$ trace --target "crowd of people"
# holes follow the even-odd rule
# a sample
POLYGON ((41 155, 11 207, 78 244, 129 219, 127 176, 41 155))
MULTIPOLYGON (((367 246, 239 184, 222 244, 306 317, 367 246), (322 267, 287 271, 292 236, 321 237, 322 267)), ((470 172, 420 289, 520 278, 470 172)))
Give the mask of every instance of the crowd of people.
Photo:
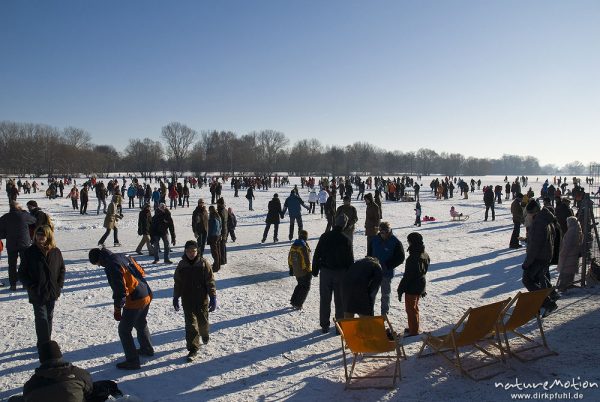
MULTIPOLYGON (((302 198, 296 185, 282 203, 276 192, 266 207, 265 226, 261 242, 265 242, 273 225, 273 241, 278 243, 279 225, 287 213, 289 220, 288 240, 292 242, 288 254, 289 273, 297 282, 289 302, 293 309, 301 310, 310 291, 312 278, 319 278, 319 325, 323 333, 330 332, 332 300, 335 319, 374 314, 377 295, 381 293, 381 315, 390 314, 391 284, 396 268, 405 263, 404 273, 397 289, 398 301, 403 299, 408 322, 403 336, 414 336, 420 333, 419 300, 426 295, 426 275, 431 262, 421 232, 411 232, 406 239, 408 257, 400 239, 395 235, 389 222, 383 220, 382 198, 389 202, 404 200, 408 191, 416 199, 415 226, 421 226, 420 183, 408 176, 389 179, 352 176, 335 178, 301 178, 300 187, 308 189, 308 206, 302 198), (303 207, 310 214, 316 214, 316 203, 327 222, 312 254, 301 216, 303 207), (352 200, 365 202, 364 230, 367 252, 364 258, 354 259, 354 235, 359 217, 352 200), (336 206, 337 195, 343 204, 336 206)), ((102 208, 105 232, 88 255, 91 264, 102 266, 113 293, 113 314, 125 356, 117 369, 140 370, 140 356, 153 356, 154 352, 147 317, 153 296, 143 268, 134 258, 107 250, 105 242, 112 231, 115 248, 121 246, 118 237, 118 223, 123 217, 122 199, 129 197, 127 209, 139 209, 137 231, 141 239, 134 251, 142 256, 144 246, 154 258, 153 265, 159 263, 161 240, 164 264, 172 264, 169 251, 176 243, 175 227, 170 210, 189 207, 190 189, 207 184, 212 200, 207 210, 203 197, 198 199, 196 208, 191 212, 191 223, 194 239, 185 242, 184 252, 174 272, 173 307, 177 312, 183 306, 188 361, 194 361, 201 345, 209 342, 209 314, 217 308, 217 282, 214 275, 227 263, 227 241, 236 241, 237 217, 222 195, 222 187, 227 178, 209 180, 185 177, 183 182, 155 177, 156 188, 134 177, 127 186, 126 178, 104 181, 91 178, 83 182, 79 191, 75 180, 50 179, 48 197, 63 196, 63 187, 73 184, 67 195, 74 210, 87 215, 88 190, 97 196, 97 216, 102 208), (208 243, 212 264, 203 256, 208 243), (139 345, 136 349, 132 333, 135 327, 139 345)), ((559 274, 557 288, 544 303, 544 316, 553 313, 561 294, 571 286, 578 269, 579 252, 583 239, 580 222, 570 207, 570 196, 576 200, 581 188, 576 179, 571 190, 567 189, 566 178, 544 183, 538 198, 530 188, 524 196, 520 189, 527 186, 529 178, 521 177, 503 186, 483 186, 484 221, 496 219, 494 206, 512 195, 511 212, 514 226, 509 243, 510 248, 526 247, 522 282, 529 291, 551 287, 549 266, 556 263, 559 274), (522 225, 526 227, 526 237, 519 236, 522 225)), ((0 218, 0 238, 6 239, 10 291, 17 291, 17 281, 21 282, 33 307, 37 346, 42 365, 60 358, 60 351, 51 338, 54 307, 65 282, 65 263, 55 241, 52 218, 32 200, 27 203, 28 212, 18 205, 19 187, 31 186, 35 193, 39 187, 36 181, 17 184, 10 180, 6 188, 11 210, 0 218)), ((483 184, 480 180, 446 177, 433 180, 430 186, 435 201, 453 198, 456 187, 465 199, 483 184)), ((240 188, 245 188, 249 211, 254 211, 255 189, 267 191, 271 186, 280 187, 286 184, 285 178, 230 178, 236 196, 240 188)), ((88 379, 82 379, 81 393, 91 393, 88 379)), ((464 216, 451 207, 452 218, 464 216)), ((59 360, 59 366, 78 371, 59 360)))

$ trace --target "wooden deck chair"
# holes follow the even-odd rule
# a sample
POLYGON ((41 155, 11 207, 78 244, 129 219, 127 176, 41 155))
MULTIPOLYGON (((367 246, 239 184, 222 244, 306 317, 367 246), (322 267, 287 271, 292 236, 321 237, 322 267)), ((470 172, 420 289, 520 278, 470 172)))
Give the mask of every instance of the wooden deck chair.
POLYGON ((359 389, 370 388, 394 388, 397 379, 401 379, 400 359, 406 357, 402 343, 402 335, 396 335, 387 316, 365 316, 357 318, 334 319, 341 338, 346 383, 345 388, 359 389), (359 359, 363 360, 370 359, 386 359, 395 361, 393 375, 356 375, 355 370, 356 364, 359 359), (361 386, 351 385, 351 381, 357 379, 366 379, 368 378, 392 378, 392 384, 388 386, 383 385, 361 386), (349 349, 353 356, 351 367, 348 370, 348 360, 345 349, 349 349), (393 341, 389 339, 386 330, 386 325, 393 337, 393 341))
POLYGON ((545 300, 555 288, 548 288, 529 292, 519 292, 504 309, 501 314, 499 325, 499 329, 505 342, 506 350, 508 354, 515 357, 521 361, 530 361, 549 356, 559 354, 549 348, 543 331, 540 310, 545 300), (535 317, 541 336, 541 343, 531 338, 516 330, 532 321, 535 317), (509 331, 526 341, 525 346, 517 349, 511 348, 508 336, 509 331))
POLYGON ((419 358, 434 354, 439 354, 459 369, 461 373, 474 380, 480 380, 492 377, 499 373, 478 377, 474 377, 471 373, 492 365, 505 362, 504 354, 498 332, 498 322, 501 313, 510 300, 510 298, 503 301, 490 304, 475 308, 469 308, 463 316, 447 335, 439 336, 427 334, 423 337, 423 343, 417 355, 419 358), (460 348, 471 348, 471 353, 478 351, 484 353, 487 360, 480 360, 478 365, 467 368, 464 364, 464 356, 461 357, 460 348), (500 357, 486 349, 484 346, 492 346, 498 349, 500 357), (423 353, 428 345, 434 352, 427 354, 423 353))

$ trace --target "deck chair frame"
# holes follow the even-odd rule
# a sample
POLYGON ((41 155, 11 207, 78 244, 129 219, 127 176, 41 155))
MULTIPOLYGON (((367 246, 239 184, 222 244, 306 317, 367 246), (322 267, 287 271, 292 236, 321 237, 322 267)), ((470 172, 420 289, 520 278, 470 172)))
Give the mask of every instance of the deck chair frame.
POLYGON ((422 345, 416 357, 424 357, 438 354, 452 364, 458 368, 462 375, 464 375, 475 381, 491 378, 500 373, 494 373, 490 375, 479 377, 474 376, 472 373, 483 368, 497 364, 507 365, 500 337, 498 332, 499 328, 498 321, 501 313, 510 300, 510 297, 504 301, 493 303, 475 308, 469 308, 451 330, 450 333, 442 336, 436 336, 429 334, 425 334, 422 345), (495 309, 493 324, 484 330, 485 334, 474 341, 467 344, 462 344, 461 338, 464 334, 460 329, 469 319, 473 311, 479 308, 493 307, 491 305, 497 305, 495 309), (492 360, 472 367, 466 368, 463 363, 460 348, 465 348, 471 347, 491 358, 492 360), (484 348, 483 344, 492 346, 499 351, 500 357, 484 348), (428 345, 434 351, 429 353, 423 353, 428 345))
POLYGON ((539 311, 544 301, 555 288, 549 288, 528 292, 519 292, 507 305, 502 312, 500 316, 499 329, 503 338, 505 350, 510 356, 514 357, 523 362, 536 360, 540 358, 557 355, 558 353, 550 349, 545 336, 539 311), (535 316, 541 339, 541 343, 517 330, 532 321, 535 316), (529 346, 524 347, 517 349, 511 348, 508 335, 509 332, 526 341, 529 346), (543 349, 544 353, 526 357, 526 353, 537 349, 543 349), (517 319, 520 322, 514 323, 517 319))
MULTIPOLYGON (((384 316, 367 316, 356 318, 338 319, 334 319, 337 329, 340 335, 345 376, 345 389, 390 388, 395 388, 397 380, 401 380, 401 376, 400 359, 406 359, 406 354, 402 342, 402 335, 395 333, 388 317, 384 316), (384 329, 386 325, 393 335, 393 341, 388 341, 393 343, 393 347, 386 351, 367 353, 356 352, 352 350, 348 344, 344 330, 344 322, 363 320, 367 321, 375 319, 383 319, 384 323, 384 329), (359 360, 364 361, 368 359, 379 360, 385 359, 394 361, 394 371, 393 375, 355 375, 355 371, 356 365, 359 360), (374 385, 362 386, 353 384, 352 380, 369 379, 376 379, 379 378, 392 378, 392 384, 388 386, 384 385, 374 385), (347 352, 347 348, 352 356, 351 368, 348 368, 349 357, 347 352), (389 353, 385 355, 379 355, 383 353, 389 353)), ((384 330, 380 336, 388 337, 384 330)))

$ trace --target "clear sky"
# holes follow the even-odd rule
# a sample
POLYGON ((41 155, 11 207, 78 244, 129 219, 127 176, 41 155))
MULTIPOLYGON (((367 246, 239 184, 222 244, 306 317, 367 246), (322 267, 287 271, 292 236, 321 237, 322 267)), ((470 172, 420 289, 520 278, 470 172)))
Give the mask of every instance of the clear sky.
POLYGON ((162 125, 177 120, 199 131, 208 129, 231 130, 241 135, 253 130, 274 129, 283 132, 292 142, 305 138, 316 138, 326 145, 346 145, 363 140, 385 149, 413 151, 422 147, 480 157, 500 157, 503 153, 537 156, 542 164, 600 161, 600 1, 510 1, 450 0, 428 1, 294 1, 290 0, 262 1, 99 1, 1 0, 0 5, 0 120, 43 123, 63 128, 71 125, 89 130, 96 144, 111 144, 121 151, 130 138, 159 138, 162 125))

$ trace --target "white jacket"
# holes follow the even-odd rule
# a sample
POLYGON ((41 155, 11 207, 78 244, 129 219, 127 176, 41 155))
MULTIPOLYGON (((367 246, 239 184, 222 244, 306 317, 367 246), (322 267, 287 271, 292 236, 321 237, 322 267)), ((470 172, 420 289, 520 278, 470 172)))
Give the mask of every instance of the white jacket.
POLYGON ((321 204, 325 204, 329 196, 329 195, 326 190, 322 189, 321 189, 318 195, 320 205, 321 204))

